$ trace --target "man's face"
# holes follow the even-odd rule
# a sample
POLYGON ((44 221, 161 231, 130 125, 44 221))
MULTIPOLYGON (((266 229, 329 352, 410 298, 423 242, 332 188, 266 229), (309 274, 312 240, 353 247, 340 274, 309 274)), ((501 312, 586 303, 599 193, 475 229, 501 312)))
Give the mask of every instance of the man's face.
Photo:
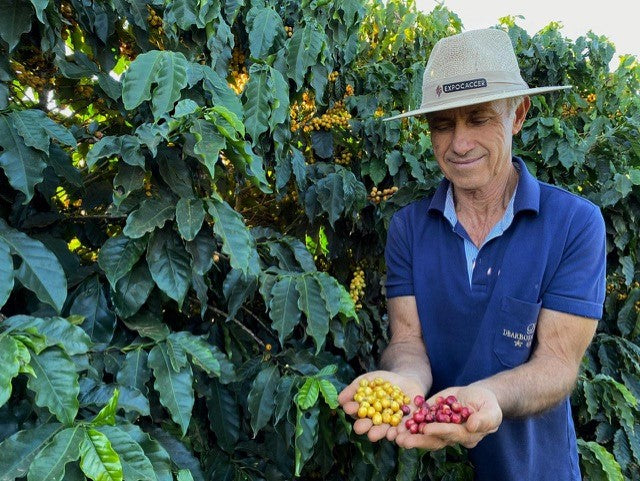
POLYGON ((434 154, 444 175, 458 188, 466 190, 488 189, 497 180, 505 177, 511 162, 511 148, 512 136, 520 130, 530 104, 527 96, 515 111, 509 107, 508 101, 503 99, 476 105, 457 108, 429 114, 427 118, 429 123, 434 154))

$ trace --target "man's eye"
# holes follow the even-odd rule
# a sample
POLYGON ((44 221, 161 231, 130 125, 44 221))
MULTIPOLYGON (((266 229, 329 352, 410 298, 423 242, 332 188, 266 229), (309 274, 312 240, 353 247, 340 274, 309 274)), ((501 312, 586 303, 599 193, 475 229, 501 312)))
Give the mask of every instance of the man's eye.
POLYGON ((488 118, 484 117, 479 117, 478 118, 474 118, 470 121, 474 124, 479 125, 486 123, 488 120, 488 118))
POLYGON ((438 132, 444 131, 450 128, 450 125, 448 124, 434 124, 436 125, 432 125, 431 128, 434 131, 440 131, 438 132))

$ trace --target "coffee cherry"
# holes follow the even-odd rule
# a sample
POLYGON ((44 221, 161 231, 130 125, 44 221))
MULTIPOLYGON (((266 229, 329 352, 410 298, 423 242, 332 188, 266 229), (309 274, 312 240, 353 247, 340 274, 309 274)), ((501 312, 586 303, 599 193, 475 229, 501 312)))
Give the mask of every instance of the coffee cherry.
POLYGON ((357 391, 352 400, 360 404, 356 415, 360 418, 370 418, 374 425, 387 424, 393 426, 397 426, 401 421, 404 414, 410 414, 410 408, 400 402, 406 397, 400 388, 379 377, 372 380, 363 379, 359 381, 357 391))
POLYGON ((462 405, 454 395, 446 397, 438 396, 434 405, 429 405, 425 400, 423 396, 417 395, 414 399, 414 403, 417 408, 409 419, 404 424, 410 432, 415 432, 425 433, 426 425, 433 422, 461 424, 467 420, 471 413, 470 409, 462 405))

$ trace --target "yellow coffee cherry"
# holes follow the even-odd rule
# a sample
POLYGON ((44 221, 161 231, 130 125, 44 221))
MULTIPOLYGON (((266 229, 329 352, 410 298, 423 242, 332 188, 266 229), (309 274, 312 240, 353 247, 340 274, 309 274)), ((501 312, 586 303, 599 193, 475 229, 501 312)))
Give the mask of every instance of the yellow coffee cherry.
POLYGON ((389 424, 391 423, 391 420, 392 416, 388 413, 382 413, 381 418, 382 423, 389 424))
POLYGON ((379 413, 375 413, 372 418, 372 420, 374 425, 378 425, 382 424, 382 415, 379 413))
POLYGON ((362 379, 361 381, 360 379, 359 386, 362 387, 367 387, 369 383, 367 379, 362 379))
POLYGON ((376 413, 377 412, 381 412, 383 408, 382 409, 382 405, 380 401, 375 401, 372 405, 376 413))
POLYGON ((376 413, 375 407, 371 406, 367 408, 367 417, 372 418, 376 413))
POLYGON ((368 413, 368 409, 365 407, 361 406, 358 410, 357 414, 359 418, 366 418, 368 413))

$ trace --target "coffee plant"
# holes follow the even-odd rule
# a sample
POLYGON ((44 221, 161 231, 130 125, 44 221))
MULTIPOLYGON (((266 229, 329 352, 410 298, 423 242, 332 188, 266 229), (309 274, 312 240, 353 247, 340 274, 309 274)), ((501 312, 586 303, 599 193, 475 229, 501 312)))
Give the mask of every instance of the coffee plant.
MULTIPOLYGON (((461 19, 441 5, 423 14, 412 1, 350 0, 0 0, 0 479, 144 481, 325 479, 470 480, 474 471, 461 447, 429 453, 399 449, 387 441, 373 444, 352 432, 352 423, 337 406, 337 393, 358 374, 374 369, 389 336, 384 297, 384 241, 390 216, 401 206, 433 191, 440 178, 425 123, 419 118, 383 123, 383 118, 419 104, 423 66, 436 40, 462 30, 461 19)), ((570 42, 553 23, 532 37, 507 16, 497 26, 508 31, 519 55, 524 76, 531 85, 573 84, 571 91, 533 98, 532 112, 513 148, 539 178, 578 193, 603 207, 608 233, 608 283, 605 315, 583 363, 573 402, 583 474, 594 481, 640 478, 640 330, 639 241, 640 147, 640 68, 635 58, 624 55, 616 71, 607 69, 615 50, 607 39, 591 33, 570 42)))

